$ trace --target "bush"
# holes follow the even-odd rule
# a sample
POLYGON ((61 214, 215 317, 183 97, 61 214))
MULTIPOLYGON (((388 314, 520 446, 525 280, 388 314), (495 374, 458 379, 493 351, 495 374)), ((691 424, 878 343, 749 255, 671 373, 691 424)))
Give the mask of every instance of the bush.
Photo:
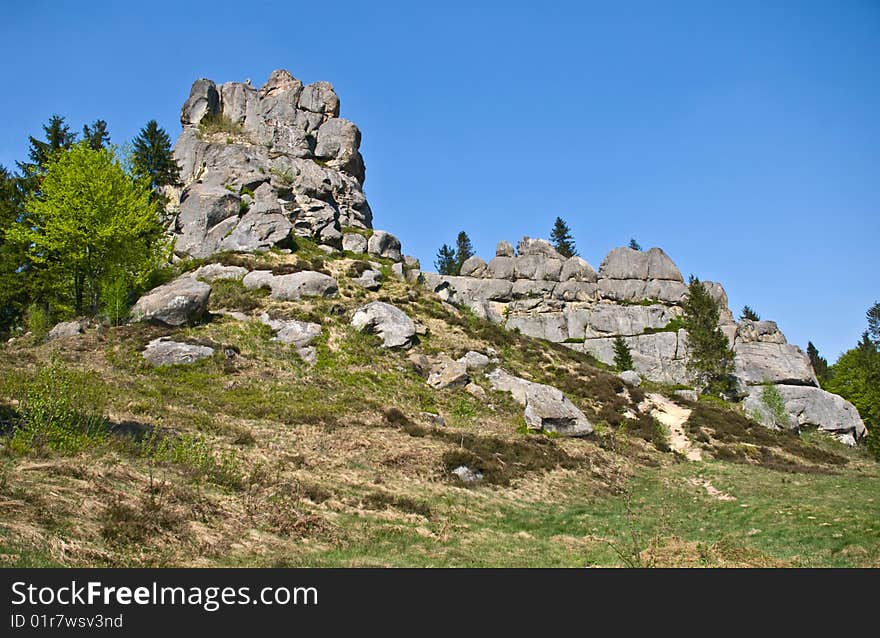
POLYGON ((28 307, 25 318, 27 330, 37 337, 42 338, 46 336, 52 327, 52 323, 50 314, 43 304, 33 303, 28 307))
POLYGON ((40 370, 24 392, 20 400, 18 428, 13 433, 12 448, 24 453, 48 449, 66 454, 74 454, 104 441, 108 433, 107 424, 102 415, 103 392, 98 391, 87 375, 75 372, 57 360, 40 370))
POLYGON ((761 400, 772 416, 775 423, 783 426, 789 421, 789 416, 785 406, 784 399, 777 387, 770 383, 768 383, 763 386, 761 394, 761 400))

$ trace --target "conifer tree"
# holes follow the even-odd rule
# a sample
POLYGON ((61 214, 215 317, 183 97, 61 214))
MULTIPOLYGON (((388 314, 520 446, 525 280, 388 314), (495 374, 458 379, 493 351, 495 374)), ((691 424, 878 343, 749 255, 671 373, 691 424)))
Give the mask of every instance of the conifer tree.
POLYGON ((83 139, 92 150, 99 150, 108 146, 110 141, 110 137, 107 128, 107 122, 98 118, 91 126, 86 124, 83 128, 83 139))
POLYGON ((829 376, 829 368, 827 360, 823 357, 821 357, 818 350, 812 342, 808 342, 807 353, 809 359, 820 385, 823 386, 827 383, 829 376))
POLYGON ((616 336, 614 343, 614 363, 616 370, 621 371, 632 370, 634 366, 630 348, 623 338, 620 336, 616 336))
POLYGON ((570 229, 566 223, 561 217, 557 217, 554 224, 550 237, 551 242, 557 251, 563 256, 567 258, 577 255, 577 251, 575 245, 570 229))
POLYGON ((444 243, 438 251, 436 259, 434 263, 438 273, 442 275, 454 275, 456 268, 456 257, 455 250, 450 246, 444 243))
POLYGON ((759 315, 749 306, 746 304, 743 308, 740 319, 743 320, 760 321, 759 315))
POLYGON ((628 247, 633 250, 639 251, 643 250, 642 249, 639 243, 633 238, 631 238, 628 247))
POLYGON ((461 268, 465 261, 474 255, 473 247, 470 239, 464 230, 458 234, 456 242, 455 265, 455 272, 451 274, 460 275, 461 268))
POLYGON ((720 312, 719 306, 697 277, 691 277, 685 302, 683 319, 688 336, 689 353, 687 363, 687 367, 697 381, 705 385, 706 391, 713 393, 720 393, 724 391, 734 368, 734 355, 727 338, 718 325, 720 312))
POLYGON ((134 171, 137 175, 147 177, 151 187, 155 190, 163 186, 174 185, 179 182, 179 173, 180 169, 172 153, 171 141, 166 131, 159 126, 155 120, 150 120, 141 130, 139 134, 132 142, 132 162, 134 171))
POLYGON ((868 325, 868 335, 873 340, 876 345, 880 346, 880 302, 876 302, 869 309, 866 314, 868 325))

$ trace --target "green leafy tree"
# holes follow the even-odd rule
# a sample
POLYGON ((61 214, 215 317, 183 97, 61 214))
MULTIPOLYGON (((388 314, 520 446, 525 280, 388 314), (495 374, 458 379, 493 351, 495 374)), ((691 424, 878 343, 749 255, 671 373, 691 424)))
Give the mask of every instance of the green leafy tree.
POLYGON ((831 368, 831 373, 825 387, 828 391, 838 394, 849 401, 856 407, 868 430, 867 448, 880 460, 880 353, 866 331, 857 346, 845 352, 831 368))
POLYGON ((457 267, 455 250, 450 246, 444 243, 442 247, 438 251, 436 259, 434 263, 438 273, 442 275, 452 275, 456 274, 456 265, 457 267))
POLYGON ((171 141, 166 131, 159 126, 155 120, 150 120, 141 130, 132 143, 132 159, 133 169, 136 174, 148 178, 151 187, 155 190, 164 186, 179 184, 179 173, 180 169, 172 153, 171 141))
POLYGON ((719 327, 719 305, 712 297, 698 278, 691 277, 687 297, 685 301, 683 318, 688 337, 689 350, 687 367, 698 382, 704 384, 707 392, 721 394, 727 387, 730 376, 734 370, 734 354, 726 337, 719 327))
POLYGON ((132 288, 142 285, 154 269, 169 259, 168 245, 148 182, 128 176, 110 149, 93 150, 84 142, 72 146, 68 151, 54 154, 48 159, 39 197, 33 195, 26 201, 27 221, 16 224, 6 232, 7 239, 26 249, 28 278, 34 300, 50 304, 62 314, 70 310, 77 314, 97 312, 102 286, 122 275, 132 288))
POLYGON ((83 140, 88 146, 94 150, 98 150, 109 146, 110 138, 107 128, 107 122, 98 118, 91 126, 86 124, 83 128, 83 140))
POLYGON ((642 248, 638 242, 633 238, 631 238, 628 247, 633 250, 640 251, 642 250, 642 248))
POLYGON ((614 365, 617 370, 622 371, 630 370, 634 369, 634 364, 629 346, 621 336, 615 337, 614 346, 614 365))
POLYGON ((807 354, 814 371, 821 387, 825 387, 829 378, 829 368, 827 360, 819 354, 818 350, 812 342, 808 342, 807 350, 807 354))
POLYGON ((557 217, 554 224, 550 237, 551 242, 557 251, 566 258, 574 256, 578 254, 575 245, 569 226, 561 217, 557 217))
POLYGON ((22 215, 21 196, 18 180, 4 167, 0 165, 0 333, 5 333, 19 320, 27 301, 23 281, 25 274, 21 269, 24 259, 22 247, 6 240, 6 232, 14 226, 22 215))
POLYGON ((460 275, 461 268, 465 261, 474 255, 473 247, 470 239, 464 230, 458 234, 456 242, 455 265, 455 272, 451 274, 460 275))
POLYGON ((740 318, 742 320, 760 321, 760 317, 750 306, 746 305, 743 308, 740 318))

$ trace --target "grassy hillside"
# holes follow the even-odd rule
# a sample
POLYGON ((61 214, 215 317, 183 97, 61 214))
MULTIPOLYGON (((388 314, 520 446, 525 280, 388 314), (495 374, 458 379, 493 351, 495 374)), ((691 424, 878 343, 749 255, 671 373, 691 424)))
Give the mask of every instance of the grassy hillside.
POLYGON ((349 281, 363 255, 328 259, 303 241, 297 255, 215 256, 214 260, 288 272, 303 267, 326 269, 340 280, 339 298, 304 302, 276 302, 235 282, 214 283, 210 320, 196 327, 172 329, 141 325, 95 328, 80 336, 46 342, 34 337, 20 338, 0 349, 0 418, 6 429, 0 445, 0 562, 4 565, 289 566, 621 566, 643 565, 880 566, 880 466, 861 451, 849 449, 816 432, 798 436, 764 430, 726 404, 686 404, 661 385, 630 389, 586 355, 506 331, 449 306, 427 291, 387 278, 379 292, 369 293, 349 281), (509 372, 560 388, 596 425, 596 433, 582 440, 526 432, 521 406, 476 375, 488 398, 479 400, 463 389, 435 391, 411 367, 406 352, 383 350, 377 337, 358 333, 348 325, 355 308, 375 298, 393 303, 427 328, 414 352, 461 354, 492 348, 509 372), (317 365, 310 367, 257 320, 240 321, 221 313, 230 310, 322 323, 317 365), (684 430, 706 460, 692 463, 670 450, 668 433, 644 408, 645 391, 665 394, 692 412, 684 430), (215 346, 215 356, 191 365, 153 368, 139 354, 148 341, 160 336, 215 346), (485 480, 468 486, 450 471, 461 464, 481 470, 485 480), (43 425, 68 414, 67 429, 43 425))

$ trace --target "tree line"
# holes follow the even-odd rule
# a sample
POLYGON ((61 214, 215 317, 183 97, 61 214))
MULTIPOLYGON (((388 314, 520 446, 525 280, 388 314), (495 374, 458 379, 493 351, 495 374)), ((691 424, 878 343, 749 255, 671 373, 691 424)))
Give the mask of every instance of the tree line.
POLYGON ((170 136, 152 119, 128 145, 113 146, 106 121, 99 119, 84 126, 79 136, 60 115, 53 115, 43 127, 43 139, 29 135, 28 157, 18 163, 15 173, 0 165, 0 334, 20 329, 42 332, 54 322, 78 316, 99 314, 115 322, 119 321, 137 293, 150 287, 170 258, 170 245, 164 231, 164 201, 161 188, 179 183, 179 168, 172 156, 170 136))

